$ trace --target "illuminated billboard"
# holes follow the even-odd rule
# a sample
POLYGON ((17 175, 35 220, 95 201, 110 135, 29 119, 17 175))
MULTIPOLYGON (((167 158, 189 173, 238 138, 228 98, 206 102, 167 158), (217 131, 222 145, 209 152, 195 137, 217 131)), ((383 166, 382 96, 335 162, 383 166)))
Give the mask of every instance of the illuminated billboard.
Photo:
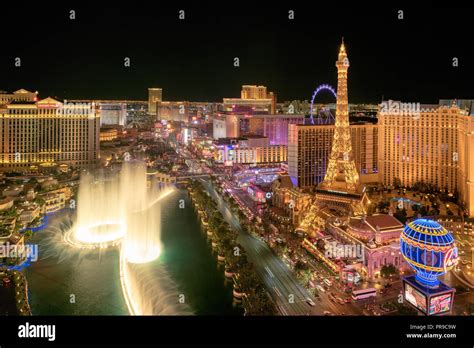
POLYGON ((408 283, 404 282, 404 292, 406 301, 407 301, 421 311, 426 314, 427 312, 427 296, 408 283))
POLYGON ((426 315, 432 316, 433 315, 444 315, 451 312, 453 306, 455 289, 451 288, 440 281, 438 286, 434 288, 429 288, 418 283, 415 275, 414 275, 403 278, 404 300, 421 312, 426 315))
POLYGON ((438 296, 432 297, 430 299, 429 311, 429 315, 434 315, 443 313, 448 312, 451 310, 452 297, 452 293, 446 293, 448 294, 443 294, 438 296))

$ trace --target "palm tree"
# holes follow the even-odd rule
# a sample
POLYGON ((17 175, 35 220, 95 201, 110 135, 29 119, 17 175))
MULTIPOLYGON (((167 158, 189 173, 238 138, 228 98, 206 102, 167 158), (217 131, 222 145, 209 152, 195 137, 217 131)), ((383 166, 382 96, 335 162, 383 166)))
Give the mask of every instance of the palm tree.
POLYGON ((226 265, 226 269, 231 272, 233 273, 237 271, 240 257, 236 255, 235 254, 233 248, 231 248, 225 252, 226 265))
POLYGON ((277 308, 273 302, 265 291, 265 293, 262 293, 257 296, 257 302, 255 307, 259 309, 258 310, 255 314, 256 315, 269 316, 273 316, 278 314, 277 308))
POLYGON ((223 219, 222 221, 222 217, 219 212, 215 212, 211 217, 209 220, 209 228, 210 228, 215 231, 215 229, 216 231, 221 224, 222 226, 223 219))
POLYGON ((238 218, 241 224, 246 222, 246 215, 240 210, 239 209, 237 213, 238 217, 238 218))
POLYGON ((222 239, 225 235, 226 233, 226 229, 227 229, 224 224, 220 224, 215 231, 215 233, 218 239, 222 239))
POLYGON ((253 265, 254 264, 248 263, 247 263, 240 268, 239 273, 239 281, 241 289, 248 295, 252 293, 259 283, 259 279, 255 272, 253 265))
POLYGON ((231 249, 232 240, 226 235, 225 235, 221 237, 218 242, 219 249, 219 253, 220 255, 224 255, 225 253, 231 249))

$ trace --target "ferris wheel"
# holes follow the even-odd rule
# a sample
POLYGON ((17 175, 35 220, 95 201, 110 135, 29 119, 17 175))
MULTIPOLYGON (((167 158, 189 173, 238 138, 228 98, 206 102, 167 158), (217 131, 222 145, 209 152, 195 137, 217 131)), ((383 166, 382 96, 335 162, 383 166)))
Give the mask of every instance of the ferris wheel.
POLYGON ((319 93, 323 91, 329 91, 337 100, 337 94, 334 88, 327 84, 322 84, 314 90, 311 100, 310 109, 310 116, 311 124, 315 124, 315 115, 316 117, 316 124, 328 124, 332 123, 335 119, 331 112, 328 108, 322 108, 318 110, 314 110, 314 102, 319 93), (317 115, 313 114, 317 111, 317 115))

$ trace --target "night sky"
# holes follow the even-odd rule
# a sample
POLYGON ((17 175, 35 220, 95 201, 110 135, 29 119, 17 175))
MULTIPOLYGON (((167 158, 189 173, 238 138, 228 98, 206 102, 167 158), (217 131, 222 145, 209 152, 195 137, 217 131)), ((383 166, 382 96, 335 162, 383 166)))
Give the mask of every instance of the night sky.
POLYGON ((286 6, 274 2, 230 2, 218 5, 182 5, 178 2, 165 6, 158 2, 129 6, 116 1, 113 7, 85 7, 81 5, 9 5, 10 1, 2 5, 2 25, 0 63, 0 90, 12 91, 21 88, 40 91, 40 97, 53 96, 71 99, 147 99, 147 87, 162 87, 164 100, 221 101, 223 97, 240 97, 241 84, 262 84, 278 94, 278 100, 309 99, 314 88, 323 83, 328 83, 336 87, 336 59, 341 37, 345 40, 351 66, 349 70, 349 102, 379 102, 382 98, 435 104, 440 98, 474 98, 473 84, 474 68, 472 9, 455 9, 423 7, 412 8, 401 5, 346 8, 329 7, 314 1, 310 8, 307 4, 294 5, 291 1, 286 6), (14 57, 21 57, 22 67, 14 67, 14 57), (179 9, 185 10, 186 20, 178 20, 179 9), (233 67, 233 57, 240 57, 240 68, 233 67), (124 57, 131 58, 131 68, 124 67, 124 57), (70 9, 76 10, 76 20, 69 20, 70 9), (295 10, 295 20, 288 20, 289 9, 295 10), (459 67, 452 67, 453 57, 459 58, 459 67), (404 20, 397 19, 399 9, 404 10, 404 20))

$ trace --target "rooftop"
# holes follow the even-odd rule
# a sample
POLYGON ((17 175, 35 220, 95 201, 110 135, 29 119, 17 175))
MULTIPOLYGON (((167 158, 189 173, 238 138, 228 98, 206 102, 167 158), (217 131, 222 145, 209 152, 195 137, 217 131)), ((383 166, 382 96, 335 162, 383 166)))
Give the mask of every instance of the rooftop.
POLYGON ((35 105, 36 103, 36 101, 12 101, 8 104, 13 105, 35 105))
POLYGON ((17 233, 15 233, 11 235, 9 239, 10 239, 10 243, 15 244, 16 244, 20 241, 22 240, 23 236, 17 233))
POLYGON ((242 137, 238 139, 240 140, 253 139, 265 139, 268 137, 261 135, 251 134, 247 134, 242 137))
POLYGON ((291 177, 288 175, 280 175, 278 179, 276 179, 280 181, 280 187, 283 188, 293 188, 294 186, 292 182, 291 177))
POLYGON ((377 226, 381 232, 382 231, 391 230, 399 228, 403 228, 404 226, 401 222, 394 217, 390 215, 383 214, 379 214, 377 215, 367 216, 365 220, 366 220, 366 222, 373 230, 377 230, 377 226))

